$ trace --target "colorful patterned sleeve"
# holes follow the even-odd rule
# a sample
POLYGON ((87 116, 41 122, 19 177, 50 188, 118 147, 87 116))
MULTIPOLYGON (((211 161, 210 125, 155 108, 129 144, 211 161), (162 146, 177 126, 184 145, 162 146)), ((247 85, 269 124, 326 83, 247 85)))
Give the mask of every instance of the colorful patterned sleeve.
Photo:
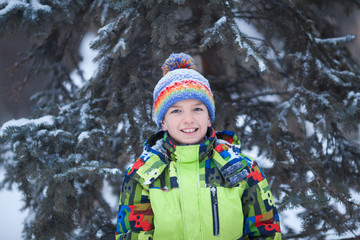
POLYGON ((148 240, 152 239, 153 233, 153 213, 149 199, 148 189, 146 189, 138 182, 129 176, 129 170, 124 179, 120 196, 119 207, 117 218, 117 224, 115 236, 117 240, 148 240))
POLYGON ((246 188, 242 196, 243 209, 244 215, 244 239, 248 239, 281 240, 280 223, 277 211, 269 185, 263 173, 255 161, 250 162, 251 171, 247 178, 247 183, 246 188))

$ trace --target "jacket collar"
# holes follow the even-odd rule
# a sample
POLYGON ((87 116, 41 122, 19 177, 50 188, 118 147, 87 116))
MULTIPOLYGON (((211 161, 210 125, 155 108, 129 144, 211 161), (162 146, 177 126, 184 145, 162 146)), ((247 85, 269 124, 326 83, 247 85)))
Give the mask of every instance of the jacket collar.
MULTIPOLYGON (((199 143, 199 157, 200 161, 206 160, 204 158, 211 157, 214 144, 214 143, 216 139, 216 135, 215 130, 211 127, 209 127, 206 134, 205 139, 200 145, 199 143)), ((164 147, 166 150, 166 154, 171 160, 176 161, 177 157, 176 156, 176 149, 177 145, 175 145, 169 136, 167 132, 165 132, 163 140, 164 140, 164 147)))
MULTIPOLYGON (((228 186, 233 186, 245 177, 249 171, 248 171, 246 167, 251 160, 243 157, 240 154, 240 142, 235 133, 229 131, 215 132, 212 127, 208 129, 207 136, 204 142, 200 144, 199 152, 200 156, 199 157, 200 161, 207 159, 207 157, 212 157, 215 150, 220 157, 214 157, 213 159, 216 166, 225 179, 228 186)), ((143 152, 138 161, 134 165, 134 166, 139 162, 138 167, 128 172, 128 175, 133 175, 138 181, 144 185, 149 185, 160 175, 169 163, 169 160, 176 160, 175 149, 176 151, 176 146, 171 140, 167 133, 163 131, 160 131, 147 139, 143 147, 143 152)))

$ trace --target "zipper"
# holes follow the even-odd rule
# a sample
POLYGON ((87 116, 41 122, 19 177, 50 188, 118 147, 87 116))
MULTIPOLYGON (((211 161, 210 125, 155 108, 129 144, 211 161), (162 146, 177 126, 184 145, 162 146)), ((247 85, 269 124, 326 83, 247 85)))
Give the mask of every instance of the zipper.
POLYGON ((218 207, 217 190, 218 189, 214 186, 210 187, 211 200, 212 206, 213 226, 213 234, 214 236, 218 236, 219 234, 219 222, 218 207))

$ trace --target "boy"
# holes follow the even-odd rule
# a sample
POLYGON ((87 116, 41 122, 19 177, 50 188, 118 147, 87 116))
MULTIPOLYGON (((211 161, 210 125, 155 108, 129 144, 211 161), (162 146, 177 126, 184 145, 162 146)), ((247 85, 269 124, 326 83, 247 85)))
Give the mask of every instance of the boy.
POLYGON ((171 54, 163 66, 164 77, 158 82, 154 90, 154 122, 163 130, 151 136, 144 144, 144 150, 140 157, 126 173, 121 191, 116 233, 116 239, 178 239, 201 240, 222 239, 226 240, 239 239, 281 239, 278 214, 267 182, 257 163, 240 152, 240 142, 235 134, 229 131, 217 132, 210 126, 215 117, 215 107, 212 93, 208 81, 199 72, 195 71, 195 65, 193 60, 187 53, 171 54))

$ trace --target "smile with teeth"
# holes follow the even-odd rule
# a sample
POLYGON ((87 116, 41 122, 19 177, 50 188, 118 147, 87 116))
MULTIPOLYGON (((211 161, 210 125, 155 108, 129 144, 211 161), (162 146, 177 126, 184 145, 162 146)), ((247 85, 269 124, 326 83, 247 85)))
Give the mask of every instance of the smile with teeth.
POLYGON ((187 133, 192 133, 198 130, 198 128, 192 128, 190 129, 183 129, 180 131, 187 133))

